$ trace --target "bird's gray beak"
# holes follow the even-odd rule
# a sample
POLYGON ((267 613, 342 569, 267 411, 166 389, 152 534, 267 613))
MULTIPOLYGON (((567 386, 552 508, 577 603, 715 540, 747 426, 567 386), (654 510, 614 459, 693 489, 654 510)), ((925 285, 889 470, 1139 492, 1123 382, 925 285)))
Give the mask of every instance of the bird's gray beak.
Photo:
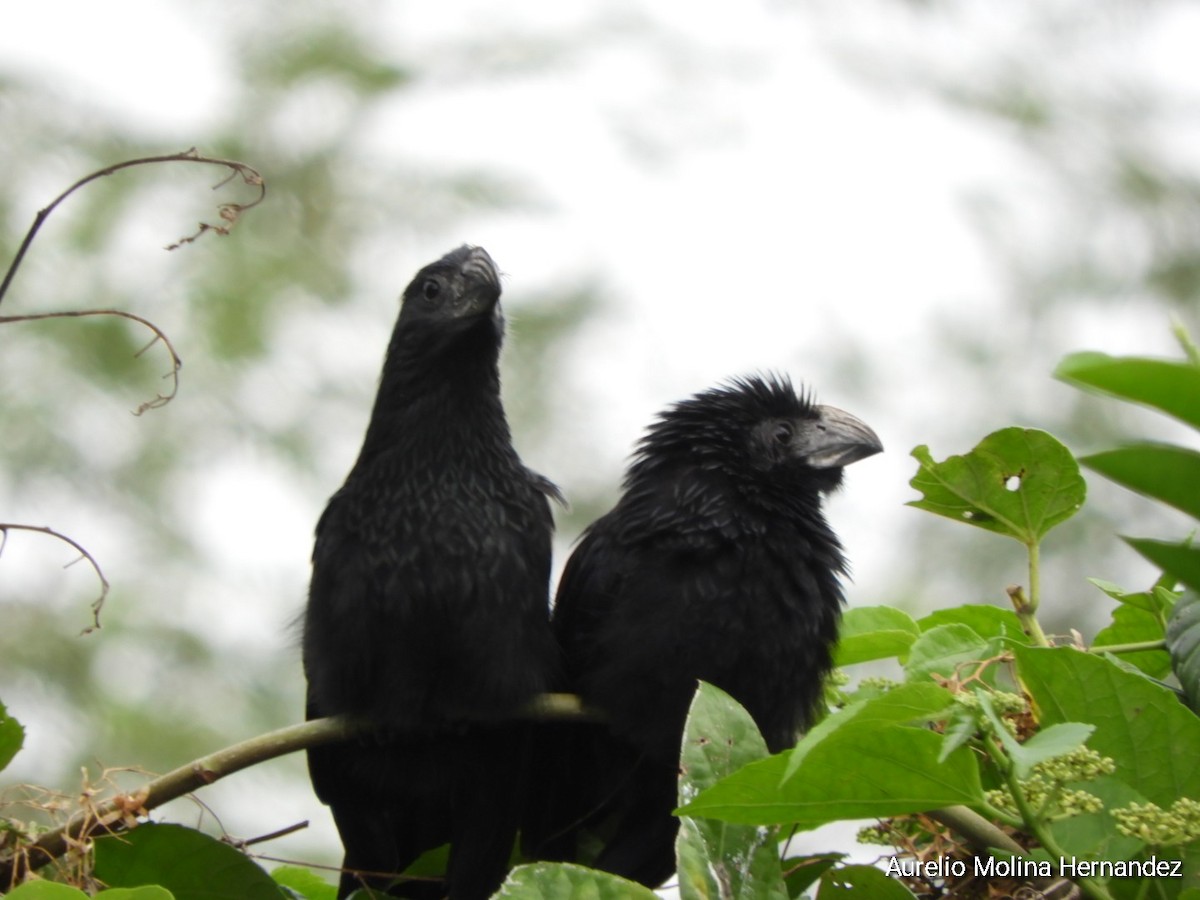
POLYGON ((488 253, 481 247, 472 247, 460 270, 465 278, 472 282, 492 287, 498 292, 500 288, 500 276, 497 266, 488 253))
POLYGON ((861 420, 847 412, 831 406, 818 406, 819 417, 809 431, 809 441, 805 451, 806 463, 815 468, 832 468, 845 466, 880 452, 883 448, 881 441, 874 431, 861 420))
POLYGON ((498 301, 501 291, 501 284, 499 270, 489 254, 481 247, 472 247, 466 259, 461 265, 459 270, 466 287, 463 293, 464 305, 460 315, 475 315, 490 312, 494 315, 499 315, 498 301))

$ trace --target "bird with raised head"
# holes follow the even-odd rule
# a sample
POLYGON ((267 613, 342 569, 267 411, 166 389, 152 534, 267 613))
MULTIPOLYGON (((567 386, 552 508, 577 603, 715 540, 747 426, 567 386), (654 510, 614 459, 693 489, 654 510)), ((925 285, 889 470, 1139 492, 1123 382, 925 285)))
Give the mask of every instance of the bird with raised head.
POLYGON ((338 898, 364 885, 398 896, 484 898, 503 881, 515 837, 525 762, 522 726, 511 721, 517 710, 552 684, 558 656, 547 613, 553 523, 548 499, 560 496, 552 483, 523 466, 512 442, 500 395, 498 360, 504 331, 499 271, 483 248, 462 246, 420 270, 405 290, 361 451, 343 486, 333 495, 318 523, 303 634, 308 716, 352 715, 371 726, 363 737, 310 749, 308 766, 316 793, 331 809, 346 852, 338 898), (450 843, 445 883, 397 882, 395 877, 423 853, 450 843))

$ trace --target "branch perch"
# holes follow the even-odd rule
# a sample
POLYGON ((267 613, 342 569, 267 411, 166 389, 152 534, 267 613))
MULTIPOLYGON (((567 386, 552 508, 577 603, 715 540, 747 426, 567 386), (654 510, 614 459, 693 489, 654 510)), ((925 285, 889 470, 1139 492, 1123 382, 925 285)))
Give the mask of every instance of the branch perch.
MULTIPOLYGON (((285 727, 244 741, 195 760, 150 781, 136 791, 118 795, 74 815, 63 825, 38 837, 34 842, 17 849, 12 858, 0 861, 0 885, 16 884, 28 872, 45 866, 95 835, 117 833, 126 829, 135 816, 143 816, 153 809, 253 765, 303 749, 346 740, 364 732, 369 727, 343 717, 329 717, 285 727)), ((539 720, 598 720, 595 713, 583 707, 578 697, 568 694, 543 694, 521 711, 520 717, 539 720)))

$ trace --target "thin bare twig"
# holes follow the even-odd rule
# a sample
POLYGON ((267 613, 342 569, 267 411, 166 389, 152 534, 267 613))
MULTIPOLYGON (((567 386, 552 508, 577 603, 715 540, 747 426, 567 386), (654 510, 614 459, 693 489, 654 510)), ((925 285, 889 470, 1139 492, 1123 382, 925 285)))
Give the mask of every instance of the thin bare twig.
POLYGON ((39 533, 51 536, 69 545, 80 554, 79 558, 68 563, 68 567, 81 560, 86 561, 93 569, 101 584, 101 593, 91 605, 93 616, 93 624, 83 630, 82 634, 88 634, 101 627, 100 614, 110 589, 110 585, 98 563, 88 550, 73 539, 48 527, 9 523, 0 523, 0 554, 3 553, 10 531, 17 530, 39 533))
POLYGON ((63 318, 78 318, 96 316, 113 316, 137 322, 151 331, 155 337, 134 355, 140 356, 156 343, 161 342, 167 350, 173 367, 163 377, 171 380, 170 390, 165 394, 158 392, 153 400, 145 401, 133 410, 133 414, 139 416, 148 410, 163 406, 175 397, 179 388, 179 372, 182 366, 182 360, 166 334, 156 325, 144 317, 118 309, 99 309, 95 310, 74 310, 11 316, 0 316, 0 324, 63 318))
POLYGON ((40 229, 53 210, 79 188, 93 181, 131 167, 164 162, 190 162, 224 167, 231 170, 231 175, 215 187, 220 188, 236 175, 240 175, 244 183, 257 187, 259 192, 255 199, 245 204, 227 203, 219 206, 219 216, 229 224, 214 226, 203 223, 195 234, 183 238, 166 248, 171 249, 193 241, 206 231, 211 230, 223 235, 228 233, 243 212, 261 203, 265 199, 266 187, 263 178, 255 169, 241 162, 200 155, 194 147, 182 152, 135 159, 114 164, 92 173, 77 181, 36 214, 34 221, 18 249, 0 285, 0 302, 1 304, 28 250, 40 229))

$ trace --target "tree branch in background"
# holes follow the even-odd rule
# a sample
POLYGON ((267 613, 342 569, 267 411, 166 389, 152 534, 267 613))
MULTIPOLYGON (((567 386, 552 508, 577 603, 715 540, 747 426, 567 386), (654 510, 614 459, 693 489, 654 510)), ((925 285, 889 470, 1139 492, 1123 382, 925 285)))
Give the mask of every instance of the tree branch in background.
MULTIPOLYGON (((165 249, 171 250, 195 240, 209 230, 225 236, 236 223, 243 212, 261 203, 266 196, 266 185, 259 172, 246 164, 236 161, 202 156, 193 148, 183 152, 124 161, 98 170, 77 181, 36 214, 34 221, 19 247, 0 284, 0 302, 2 302, 27 252, 43 224, 56 208, 78 189, 95 180, 131 167, 166 162, 188 162, 219 166, 230 170, 230 174, 213 188, 221 188, 235 177, 240 176, 244 183, 257 187, 259 195, 248 203, 225 203, 218 206, 219 214, 226 224, 218 226, 200 223, 199 230, 192 235, 184 237, 165 249)), ((164 377, 171 379, 171 387, 167 393, 158 392, 154 398, 141 404, 134 412, 136 416, 169 403, 177 395, 182 361, 168 337, 158 326, 141 316, 116 309, 78 310, 0 317, 0 324, 62 318, 73 318, 95 316, 113 316, 134 321, 149 329, 153 335, 152 340, 138 352, 137 357, 159 341, 166 347, 173 367, 164 377)), ((72 546, 94 569, 102 584, 101 594, 93 603, 93 625, 84 630, 84 635, 100 627, 100 613, 109 590, 109 585, 99 565, 89 552, 74 540, 50 528, 9 523, 0 525, 0 554, 11 530, 23 530, 48 534, 72 546)))
POLYGON ((182 361, 168 337, 158 326, 144 317, 118 309, 100 309, 96 310, 74 310, 13 316, 0 316, 0 324, 62 318, 78 318, 94 316, 114 316, 134 321, 148 328, 155 336, 135 355, 139 356, 155 344, 161 342, 166 348, 171 358, 172 369, 162 377, 171 379, 171 387, 166 394, 160 392, 151 400, 143 402, 133 411, 133 415, 140 415, 146 411, 164 406, 176 396, 179 386, 179 372, 182 366, 182 361))
MULTIPOLYGON (((17 530, 35 532, 51 536, 69 545, 80 554, 79 559, 84 560, 92 567, 101 584, 101 594, 92 602, 93 624, 84 630, 82 634, 87 634, 101 627, 100 614, 110 589, 110 585, 94 557, 81 545, 71 538, 48 527, 9 523, 0 523, 0 554, 2 554, 7 542, 10 531, 17 530)), ((67 564, 69 567, 79 561, 78 559, 67 564)))
POLYGON ((228 233, 243 212, 261 203, 265 199, 266 187, 261 175, 252 167, 237 161, 201 156, 194 147, 183 152, 124 161, 94 172, 77 181, 36 214, 34 221, 22 242, 0 285, 0 304, 2 302, 12 281, 36 235, 50 214, 75 191, 93 181, 130 167, 167 162, 189 162, 220 166, 231 170, 231 175, 216 185, 214 189, 222 187, 234 177, 240 175, 244 183, 258 187, 258 196, 248 204, 226 203, 219 206, 219 215, 228 225, 216 226, 200 223, 199 230, 191 236, 182 238, 166 248, 172 249, 195 240, 204 233, 211 230, 223 235, 228 233))

